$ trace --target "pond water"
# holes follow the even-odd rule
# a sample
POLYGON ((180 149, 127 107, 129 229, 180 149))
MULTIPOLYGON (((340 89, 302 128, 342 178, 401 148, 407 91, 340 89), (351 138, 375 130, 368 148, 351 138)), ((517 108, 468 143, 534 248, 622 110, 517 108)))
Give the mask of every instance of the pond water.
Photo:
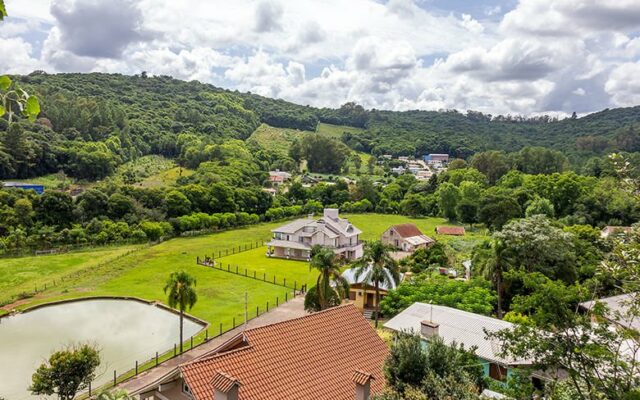
MULTIPOLYGON (((112 380, 114 369, 119 375, 133 368, 136 360, 142 362, 155 357, 156 350, 161 353, 174 347, 174 343, 179 343, 179 316, 161 308, 132 300, 120 300, 96 299, 54 305, 17 315, 0 319, 0 397, 7 400, 36 399, 27 390, 33 373, 42 362, 53 352, 73 343, 88 343, 96 345, 100 350, 101 361, 93 387, 112 380)), ((202 329, 202 325, 185 318, 184 323, 184 337, 188 338, 202 329)))

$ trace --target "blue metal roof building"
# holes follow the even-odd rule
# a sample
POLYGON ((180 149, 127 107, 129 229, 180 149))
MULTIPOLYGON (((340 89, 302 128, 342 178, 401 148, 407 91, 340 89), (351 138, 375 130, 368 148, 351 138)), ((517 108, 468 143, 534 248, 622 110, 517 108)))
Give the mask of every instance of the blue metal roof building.
POLYGON ((38 194, 42 194, 44 191, 44 185, 33 184, 29 183, 15 182, 3 182, 3 188, 12 188, 28 190, 33 190, 38 194))

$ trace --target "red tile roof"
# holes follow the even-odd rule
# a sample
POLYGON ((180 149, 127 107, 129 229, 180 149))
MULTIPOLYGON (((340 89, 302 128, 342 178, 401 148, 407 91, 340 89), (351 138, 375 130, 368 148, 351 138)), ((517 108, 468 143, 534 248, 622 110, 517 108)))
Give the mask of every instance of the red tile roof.
POLYGON ((274 399, 325 399, 330 400, 353 399, 355 395, 354 370, 372 375, 371 394, 381 393, 384 386, 383 365, 388 353, 388 348, 354 305, 344 305, 299 318, 245 331, 244 336, 245 346, 180 366, 182 374, 196 400, 210 400, 214 398, 211 381, 220 372, 230 375, 240 383, 239 400, 274 399))
POLYGON ((400 236, 404 238, 418 236, 423 235, 419 228, 414 224, 408 223, 404 223, 406 224, 400 224, 392 226, 392 227, 400 236))
POLYGON ((355 370, 352 376, 352 381, 357 384, 360 385, 364 385, 371 380, 375 379, 372 375, 366 372, 358 370, 355 370))
POLYGON ((234 385, 239 385, 239 381, 237 379, 230 376, 220 371, 216 371, 215 375, 213 377, 210 382, 211 387, 225 393, 229 391, 234 385))
POLYGON ((464 227, 442 226, 438 226, 436 229, 436 233, 446 235, 456 235, 461 236, 465 234, 465 229, 464 227))

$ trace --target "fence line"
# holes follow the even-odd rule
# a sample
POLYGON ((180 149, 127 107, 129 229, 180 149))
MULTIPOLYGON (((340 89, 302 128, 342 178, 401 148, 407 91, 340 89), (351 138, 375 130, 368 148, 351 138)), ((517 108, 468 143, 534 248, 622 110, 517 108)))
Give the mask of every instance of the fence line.
MULTIPOLYGON (((210 324, 202 331, 190 337, 183 342, 183 352, 179 351, 179 343, 174 343, 173 348, 163 352, 156 351, 154 356, 139 363, 137 359, 131 369, 119 375, 115 369, 113 372, 113 379, 106 383, 96 390, 93 390, 90 385, 87 391, 80 396, 81 399, 92 398, 102 390, 112 388, 122 383, 134 378, 141 373, 154 368, 165 362, 181 355, 185 352, 194 349, 239 327, 245 322, 243 321, 237 321, 234 316, 230 325, 224 326, 221 321, 218 325, 210 324)), ((267 301, 264 307, 256 306, 255 313, 251 310, 248 311, 247 323, 252 320, 275 308, 286 303, 291 299, 295 298, 296 292, 294 291, 292 297, 287 290, 282 300, 278 295, 273 303, 267 301)))
POLYGON ((215 261, 211 259, 201 259, 197 257, 196 262, 197 264, 217 270, 234 274, 240 276, 275 285, 284 287, 289 289, 293 289, 295 294, 296 290, 305 293, 307 289, 307 284, 300 284, 299 286, 296 280, 289 279, 287 283, 287 277, 282 277, 279 280, 276 275, 268 276, 265 271, 259 274, 256 270, 249 270, 248 268, 237 265, 226 264, 226 268, 225 269, 224 264, 219 261, 215 261))
POLYGON ((34 284, 34 291, 28 291, 22 292, 9 299, 0 301, 0 306, 4 306, 20 300, 27 299, 45 291, 56 287, 62 284, 66 281, 76 279, 84 275, 95 272, 95 269, 130 255, 148 246, 142 246, 138 248, 131 249, 123 253, 108 259, 89 268, 86 268, 69 273, 62 276, 58 279, 52 279, 51 281, 42 283, 40 285, 34 284))
POLYGON ((204 261, 209 262, 213 262, 217 259, 232 255, 238 254, 244 252, 253 250, 262 247, 267 240, 257 240, 234 246, 225 249, 217 250, 213 250, 211 255, 205 255, 203 258, 204 261))

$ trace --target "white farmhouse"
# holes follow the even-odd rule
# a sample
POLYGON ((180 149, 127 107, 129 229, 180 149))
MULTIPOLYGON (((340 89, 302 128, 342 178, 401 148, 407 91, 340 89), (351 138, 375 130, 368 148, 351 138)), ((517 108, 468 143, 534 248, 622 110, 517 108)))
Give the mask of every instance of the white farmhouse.
POLYGON ((310 259, 312 247, 316 245, 333 249, 336 255, 348 260, 355 260, 361 258, 363 254, 363 243, 358 239, 362 231, 355 227, 347 219, 339 218, 339 209, 324 209, 323 216, 315 221, 311 216, 305 219, 300 219, 272 230, 273 236, 272 240, 267 243, 268 249, 267 256, 272 257, 303 260, 310 259))

